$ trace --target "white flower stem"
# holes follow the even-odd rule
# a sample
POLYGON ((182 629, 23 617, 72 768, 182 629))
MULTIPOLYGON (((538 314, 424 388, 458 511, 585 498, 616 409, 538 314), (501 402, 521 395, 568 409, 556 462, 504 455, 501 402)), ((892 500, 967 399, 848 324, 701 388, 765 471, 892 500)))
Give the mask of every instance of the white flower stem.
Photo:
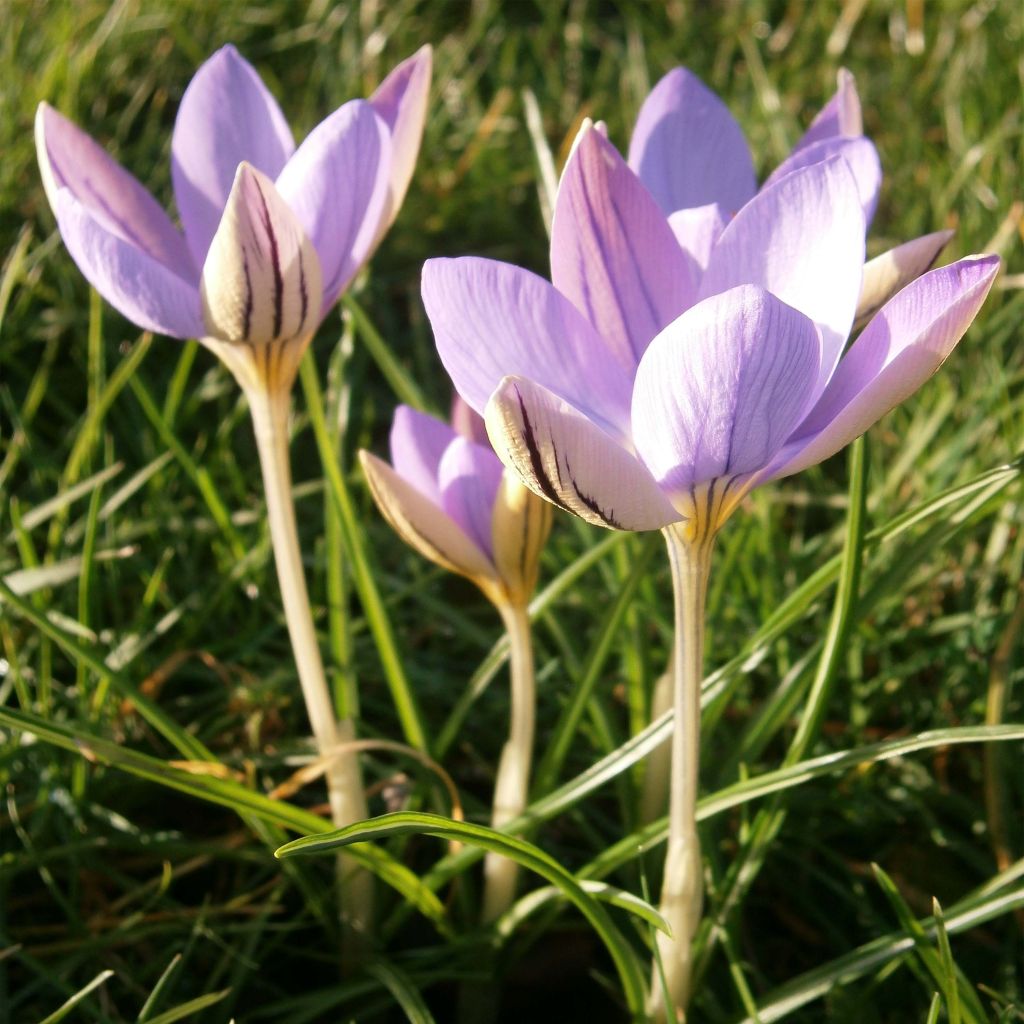
POLYGON ((700 733, 700 690, 703 674, 705 603, 714 533, 710 528, 693 537, 681 523, 664 528, 671 567, 675 602, 675 632, 672 658, 674 719, 669 800, 669 828, 660 909, 673 932, 671 939, 659 932, 651 982, 650 1012, 657 1021, 682 1019, 689 996, 691 968, 691 943, 700 919, 703 897, 700 845, 696 824, 700 733))
MULTIPOLYGON (((645 826, 666 814, 670 776, 671 750, 670 736, 666 739, 648 755, 645 766, 640 807, 640 823, 645 826)), ((654 721, 673 706, 673 676, 672 659, 670 655, 669 664, 654 686, 651 703, 650 721, 654 721)))
MULTIPOLYGON (((298 539, 292 494, 287 431, 290 397, 288 389, 247 388, 264 483, 268 519, 283 607, 305 704, 319 755, 324 759, 332 820, 338 828, 368 817, 357 752, 344 749, 355 737, 352 720, 338 722, 325 675, 313 622, 298 539)), ((342 925, 346 935, 346 957, 358 956, 372 925, 373 877, 342 854, 338 860, 342 925)))
MULTIPOLYGON (((502 751, 496 779, 491 826, 498 828, 524 811, 528 797, 535 722, 535 683, 529 619, 525 605, 502 602, 497 605, 508 633, 510 644, 511 712, 509 737, 502 751)), ((493 853, 485 857, 483 915, 485 923, 497 919, 513 903, 518 875, 518 866, 514 861, 493 853)))

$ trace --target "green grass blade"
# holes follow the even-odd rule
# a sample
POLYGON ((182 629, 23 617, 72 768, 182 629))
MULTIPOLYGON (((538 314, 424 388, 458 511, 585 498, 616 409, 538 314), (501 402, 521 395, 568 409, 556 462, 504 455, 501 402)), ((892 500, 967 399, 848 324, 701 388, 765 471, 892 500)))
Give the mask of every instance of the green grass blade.
MULTIPOLYGON (((605 903, 625 910, 648 925, 666 934, 670 934, 669 926, 657 909, 645 900, 627 891, 597 880, 582 879, 578 882, 584 891, 605 903)), ((506 939, 528 918, 545 907, 565 899, 564 893, 558 887, 546 886, 530 892, 518 900, 495 924, 495 930, 502 940, 506 939)))
POLYGON ((346 292, 342 299, 342 304, 353 320, 360 342, 369 353, 399 401, 416 409, 436 414, 437 410, 434 403, 430 402, 413 377, 395 357, 391 348, 376 328, 358 301, 351 292, 346 292))
POLYGON ((385 961, 377 961, 366 966, 366 973, 377 980, 386 987, 398 1003, 410 1024, 434 1024, 434 1020, 422 996, 409 977, 392 964, 385 961))
POLYGON ((207 994, 197 997, 168 1010, 150 1020, 148 1024, 172 1024, 180 1020, 187 1019, 200 1011, 221 1001, 230 994, 230 988, 221 991, 207 994))
POLYGON ((337 458, 326 422, 322 395, 315 365, 309 352, 302 360, 300 374, 308 411, 319 451, 326 480, 340 515, 343 536, 351 567, 353 580, 364 610, 406 740, 412 746, 425 751, 428 745, 418 705, 404 670, 388 615, 366 552, 365 534, 357 516, 337 458))
MULTIPOLYGON (((306 835, 322 832, 327 822, 312 813, 263 795, 232 780, 203 772, 190 771, 83 731, 44 721, 32 715, 11 709, 0 708, 0 725, 33 735, 38 739, 147 780, 228 808, 243 817, 251 815, 268 822, 306 835)), ((350 850, 351 857, 373 872, 442 930, 446 930, 445 911, 435 894, 423 885, 415 874, 378 847, 368 846, 350 850)))
POLYGON ((322 852, 349 845, 412 834, 427 834, 468 844, 482 852, 494 852, 515 860, 519 865, 540 875, 557 887, 591 924, 604 943, 616 966, 627 1004, 635 1018, 644 1019, 645 985, 637 955, 622 936, 598 900, 586 893, 574 876, 547 854, 529 842, 482 826, 425 813, 405 812, 385 815, 319 836, 312 836, 290 842, 276 852, 279 857, 322 852))
POLYGON ((654 550, 660 547, 660 536, 653 532, 642 539, 631 570, 597 629, 596 639, 591 648, 583 671, 555 727, 536 772, 535 791, 542 792, 549 790, 556 779, 570 747, 576 736, 579 725, 606 661, 611 652, 612 644, 635 595, 638 585, 645 575, 654 550))
MULTIPOLYGON (((834 991, 836 985, 847 984, 914 950, 915 940, 902 930, 871 941, 846 954, 795 978, 761 1000, 758 1007, 758 1016, 762 1024, 770 1024, 783 1019, 802 1007, 834 991)), ((960 933, 1024 906, 1024 885, 1018 878, 1024 871, 1024 861, 1020 861, 987 885, 954 905, 946 916, 946 927, 950 934, 960 933), (999 883, 1009 878, 1017 882, 1004 888, 999 883)), ((929 936, 936 928, 931 918, 919 922, 929 936)), ((755 1024, 748 1016, 736 1024, 755 1024)))
POLYGON ((62 1006, 41 1021, 40 1024, 56 1024, 65 1019, 74 1008, 94 990, 106 982, 115 972, 111 970, 104 970, 85 986, 68 999, 62 1006))

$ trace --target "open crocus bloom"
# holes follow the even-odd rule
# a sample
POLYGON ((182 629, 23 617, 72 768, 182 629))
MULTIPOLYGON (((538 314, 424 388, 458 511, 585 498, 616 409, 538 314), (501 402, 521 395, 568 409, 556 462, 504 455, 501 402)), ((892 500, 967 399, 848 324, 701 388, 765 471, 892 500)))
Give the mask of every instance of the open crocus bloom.
POLYGON ((370 100, 350 100, 317 126, 297 149, 279 106, 252 67, 229 45, 202 64, 182 97, 172 140, 172 178, 181 231, 146 189, 86 134, 46 104, 40 104, 36 120, 37 152, 45 188, 67 248, 87 279, 118 311, 143 328, 181 338, 208 338, 259 345, 285 337, 311 334, 392 221, 407 189, 421 138, 430 80, 431 54, 427 46, 393 70, 370 100))
MULTIPOLYGON (((663 212, 688 257, 704 268, 713 245, 732 216, 758 193, 754 163, 742 130, 724 103, 690 71, 680 66, 666 73, 643 102, 629 146, 628 162, 663 212)), ((821 110, 786 159, 766 178, 769 186, 797 168, 842 155, 854 176, 866 223, 870 223, 877 203, 882 174, 875 147, 863 134, 860 100, 852 74, 841 68, 836 92, 821 110)), ((948 230, 914 239, 866 263, 856 319, 860 325, 900 288, 929 268, 953 234, 948 230)))
POLYGON ((423 270, 423 296, 442 360, 461 396, 485 416, 494 451, 536 493, 593 523, 619 529, 649 531, 684 519, 714 531, 754 485, 821 461, 837 451, 920 386, 948 355, 979 309, 999 267, 996 256, 971 257, 923 275, 895 295, 877 314, 840 362, 861 295, 865 224, 859 183, 843 154, 797 168, 769 183, 738 211, 713 243, 703 268, 682 249, 664 211, 610 143, 591 128, 580 141, 561 180, 552 229, 552 283, 509 264, 474 258, 429 261, 423 270))
POLYGON ((526 604, 535 586, 540 553, 550 528, 550 507, 523 487, 516 476, 506 472, 490 447, 472 440, 472 410, 457 410, 457 420, 465 426, 465 434, 430 416, 403 405, 396 409, 390 436, 391 466, 364 449, 359 455, 376 503, 395 531, 412 547, 436 564, 472 579, 494 603, 526 604))

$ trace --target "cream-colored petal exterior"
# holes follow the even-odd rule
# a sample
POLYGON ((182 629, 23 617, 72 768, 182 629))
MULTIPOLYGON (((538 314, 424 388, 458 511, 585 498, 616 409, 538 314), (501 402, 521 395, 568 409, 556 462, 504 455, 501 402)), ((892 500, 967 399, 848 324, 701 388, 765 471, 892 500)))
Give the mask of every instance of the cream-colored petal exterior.
POLYGON ((366 450, 361 450, 359 457, 374 499, 383 516, 403 540, 425 557, 445 569, 468 577, 489 594, 498 582, 497 570, 485 554, 447 514, 398 474, 390 465, 366 450))
POLYGON ((259 347, 311 335, 319 321, 322 298, 321 270, 316 250, 270 179, 247 163, 240 164, 219 225, 212 242, 202 271, 201 290, 204 320, 209 336, 224 342, 259 347))

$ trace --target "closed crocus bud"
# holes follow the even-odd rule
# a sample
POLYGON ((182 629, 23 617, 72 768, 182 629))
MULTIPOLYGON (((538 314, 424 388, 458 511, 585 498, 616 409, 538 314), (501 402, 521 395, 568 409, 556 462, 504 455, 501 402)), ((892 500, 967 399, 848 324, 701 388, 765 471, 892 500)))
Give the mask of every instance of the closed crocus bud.
POLYGON ((433 562, 472 580, 495 605, 525 606, 536 584, 539 556, 551 525, 550 508, 503 467, 490 448, 463 437, 445 423, 403 405, 396 410, 390 440, 392 465, 364 450, 359 455, 375 501, 383 515, 403 540, 433 562))
POLYGON ((289 388, 301 354, 319 322, 321 285, 320 262, 315 248, 270 179, 244 162, 238 168, 222 218, 210 246, 203 269, 200 286, 204 323, 209 337, 226 345, 244 347, 245 353, 226 354, 222 345, 218 350, 247 387, 259 384, 269 389, 289 388))

